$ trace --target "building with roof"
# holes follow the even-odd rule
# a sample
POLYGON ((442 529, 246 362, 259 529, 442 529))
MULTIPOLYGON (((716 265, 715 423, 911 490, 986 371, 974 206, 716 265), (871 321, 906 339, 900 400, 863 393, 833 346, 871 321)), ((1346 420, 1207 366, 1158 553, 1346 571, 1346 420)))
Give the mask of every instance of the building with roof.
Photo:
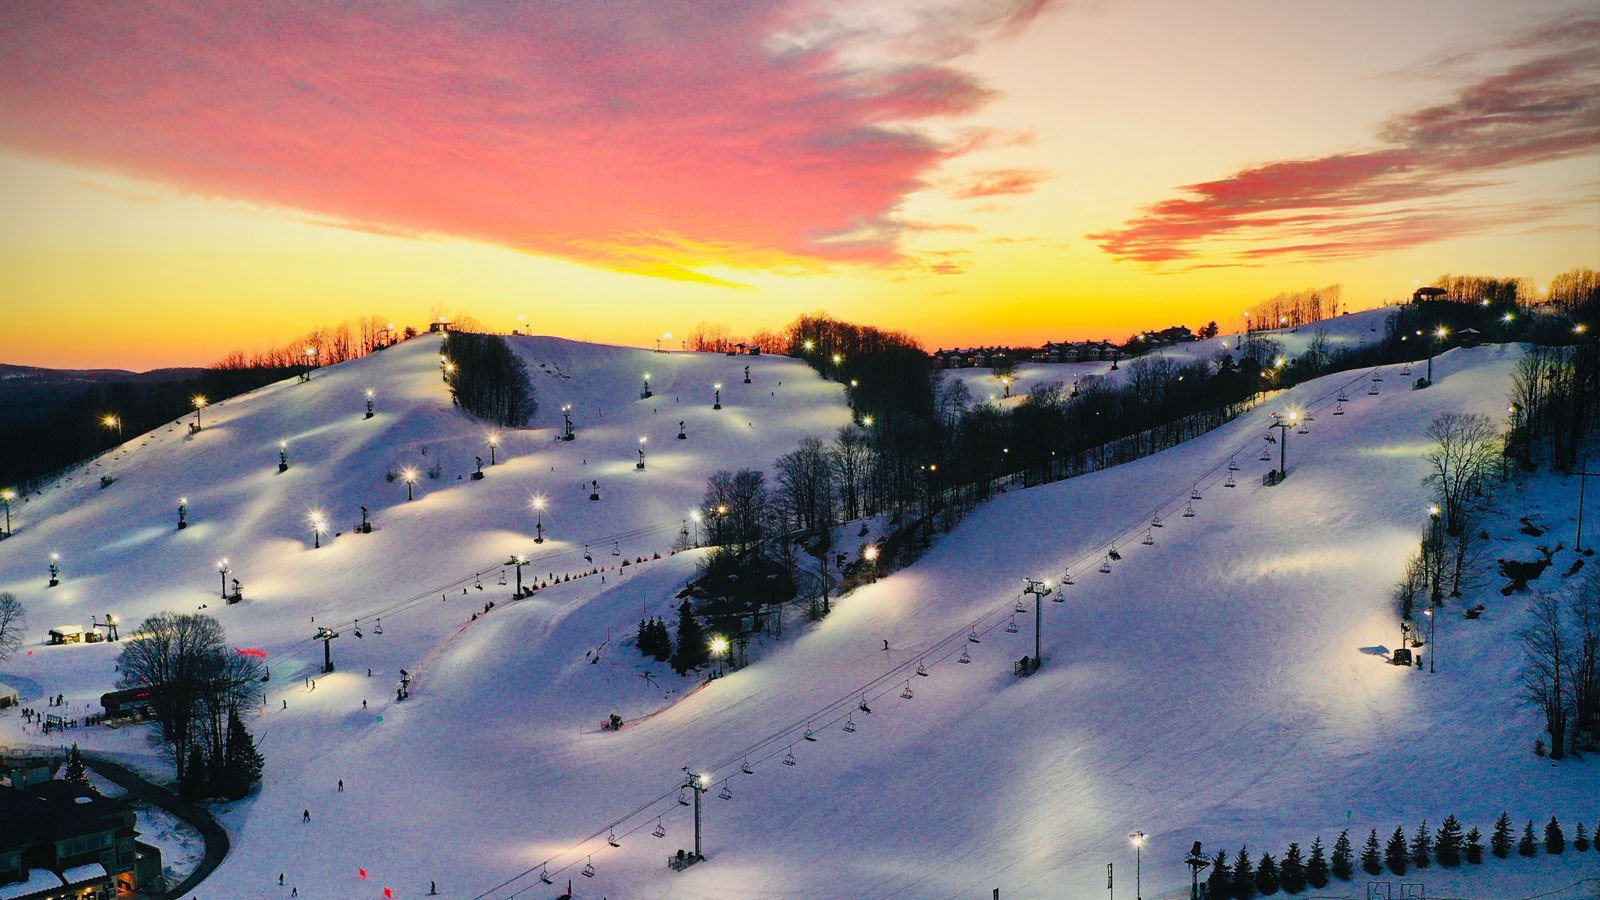
POLYGON ((0 900, 107 900, 155 886, 162 870, 159 849, 137 841, 136 812, 125 800, 105 797, 92 790, 59 781, 50 781, 20 789, 0 789, 0 900))

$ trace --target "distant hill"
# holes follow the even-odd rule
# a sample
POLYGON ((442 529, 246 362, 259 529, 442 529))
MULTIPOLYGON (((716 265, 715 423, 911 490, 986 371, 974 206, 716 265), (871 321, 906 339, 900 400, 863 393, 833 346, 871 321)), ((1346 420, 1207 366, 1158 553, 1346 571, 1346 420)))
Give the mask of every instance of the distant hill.
POLYGON ((154 384, 183 381, 197 377, 204 370, 199 368, 164 368, 141 373, 117 369, 95 369, 91 370, 53 369, 0 363, 0 427, 44 417, 65 405, 69 400, 87 390, 117 383, 154 384))

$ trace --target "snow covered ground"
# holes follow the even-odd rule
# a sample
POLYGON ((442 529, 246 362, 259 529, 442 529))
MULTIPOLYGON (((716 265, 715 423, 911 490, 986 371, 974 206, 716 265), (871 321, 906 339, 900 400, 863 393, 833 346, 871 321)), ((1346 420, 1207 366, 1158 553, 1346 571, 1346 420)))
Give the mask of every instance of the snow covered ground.
MULTIPOLYGON (((52 625, 115 611, 127 628, 152 611, 207 607, 238 645, 272 653, 272 679, 254 725, 269 763, 262 791, 221 811, 235 848, 200 895, 248 898, 422 895, 432 879, 446 898, 554 897, 571 878, 580 897, 967 898, 1096 897, 1115 862, 1118 896, 1132 896, 1130 830, 1149 832, 1143 865, 1147 897, 1184 895, 1188 844, 1280 853, 1287 842, 1389 831, 1453 814, 1486 832, 1502 809, 1516 819, 1600 820, 1600 770, 1588 759, 1554 765, 1529 753, 1537 720, 1516 702, 1514 645, 1525 601, 1484 588, 1464 599, 1489 607, 1480 621, 1443 616, 1437 674, 1389 666, 1370 650, 1399 642, 1386 596, 1426 519, 1425 427, 1438 410, 1501 411, 1516 347, 1457 349, 1435 360, 1436 387, 1409 392, 1394 372, 1368 397, 1367 373, 1342 373, 1297 387, 1258 411, 1183 446, 1112 470, 996 498, 942 539, 921 562, 845 597, 822 624, 799 629, 755 665, 706 684, 645 665, 625 642, 643 614, 664 615, 700 554, 667 554, 712 469, 770 464, 808 433, 825 437, 849 419, 840 392, 794 360, 655 353, 530 337, 515 341, 541 391, 540 429, 502 435, 498 465, 468 481, 485 430, 450 406, 428 338, 206 409, 203 433, 161 430, 18 508, 17 536, 0 546, 0 586, 28 602, 35 641, 52 625), (533 553, 528 577, 584 571, 583 544, 600 565, 647 559, 513 601, 498 577, 508 553, 533 553), (1313 411, 1309 435, 1289 434, 1289 480, 1267 489, 1259 454, 1271 410, 1313 411), (1022 579, 1070 577, 1043 605, 1045 669, 1019 681, 1010 665, 1033 647, 1033 609, 1012 616, 1022 579), (706 863, 673 874, 666 857, 691 842, 691 817, 676 788, 685 766, 711 777, 703 802, 706 863), (410 504, 385 471, 444 461, 410 504), (245 604, 219 606, 215 560, 225 555, 245 585, 245 604), (321 675, 313 628, 337 625, 336 674, 321 675), (320 507, 343 533, 312 550, 307 514, 320 507), (547 496, 544 545, 534 546, 529 495, 547 496), (48 553, 63 554, 64 584, 44 589, 48 553), (400 667, 417 674, 410 701, 393 702, 400 667), (351 534, 358 503, 372 507, 375 533, 351 534), (570 401, 579 440, 552 441, 570 401), (597 727, 610 712, 644 719, 616 733, 597 727), (191 528, 174 530, 177 497, 189 497, 191 528), (378 417, 362 420, 364 388, 378 391, 378 417), (291 470, 277 474, 277 440, 289 440, 291 470), (638 436, 647 435, 648 469, 634 470, 638 436), (1351 393, 1346 416, 1330 415, 1340 386, 1351 393), (711 384, 721 381, 725 409, 711 410, 711 384), (657 396, 637 399, 644 370, 657 396), (1099 573, 1113 542, 1121 558, 1099 573)), ((0 676, 87 705, 112 683, 116 644, 47 647, 34 642, 0 676)), ((1572 883, 1600 867, 1569 852, 1563 859, 1513 860, 1424 879, 1433 895, 1520 897, 1572 883)), ((1575 512, 1571 486, 1544 476, 1505 490, 1510 508, 1562 530, 1575 512)), ((150 757, 142 729, 79 729, 69 737, 88 747, 150 757)), ((1500 556, 1532 555, 1510 520, 1492 526, 1500 556)), ((15 713, 2 713, 0 739, 23 739, 15 713)))

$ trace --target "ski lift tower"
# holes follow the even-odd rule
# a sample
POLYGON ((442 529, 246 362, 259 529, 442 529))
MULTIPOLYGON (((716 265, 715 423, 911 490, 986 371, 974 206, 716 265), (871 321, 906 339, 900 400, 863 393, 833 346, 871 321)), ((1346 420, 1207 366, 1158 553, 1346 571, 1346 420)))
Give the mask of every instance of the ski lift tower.
POLYGON ((510 557, 505 565, 512 566, 516 568, 516 594, 519 598, 523 594, 521 568, 529 563, 528 557, 521 555, 515 555, 510 557))
POLYGON ((1285 415, 1273 414, 1275 420, 1268 428, 1279 428, 1280 464, 1276 478, 1271 484, 1281 483, 1286 476, 1286 458, 1287 436, 1289 429, 1296 427, 1299 420, 1299 412, 1291 411, 1285 415))
POLYGON ((693 795, 694 823, 694 846, 692 854, 680 858, 682 864, 674 863, 674 868, 679 870, 693 864, 704 860, 701 837, 701 794, 710 788, 710 775, 693 773, 686 765, 683 769, 686 778, 682 787, 693 795))
POLYGON ((1035 599, 1035 653, 1030 667, 1023 674, 1031 674, 1039 669, 1042 662, 1042 599, 1052 593, 1051 581, 1046 580, 1042 581, 1031 579, 1026 579, 1025 594, 1032 594, 1035 599))
POLYGON ((327 627, 319 627, 314 639, 322 641, 324 645, 324 662, 323 673, 330 673, 334 671, 334 666, 331 660, 331 641, 339 637, 339 632, 327 627))

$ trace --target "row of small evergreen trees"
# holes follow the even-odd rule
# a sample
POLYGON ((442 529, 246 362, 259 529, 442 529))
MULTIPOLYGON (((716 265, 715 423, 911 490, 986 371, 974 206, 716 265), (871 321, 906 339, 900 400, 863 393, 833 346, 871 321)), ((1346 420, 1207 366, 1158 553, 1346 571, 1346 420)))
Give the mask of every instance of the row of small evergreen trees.
MULTIPOLYGON (((1253 864, 1247 847, 1241 847, 1230 866, 1227 852, 1219 852, 1212 861, 1206 882, 1211 900, 1242 900, 1284 892, 1293 893, 1326 887, 1331 878, 1351 880, 1357 861, 1364 872, 1376 877, 1386 868, 1395 875, 1405 875, 1410 868, 1424 869, 1434 862, 1444 867, 1482 863, 1484 846, 1477 827, 1463 833, 1460 823, 1452 814, 1434 834, 1424 820, 1409 840, 1400 826, 1383 845, 1375 828, 1370 832, 1358 859, 1354 853, 1347 829, 1341 832, 1329 857, 1325 852, 1319 835, 1313 842, 1307 858, 1297 843, 1290 843, 1281 862, 1266 852, 1253 864)), ((1497 822, 1488 847, 1496 857, 1507 858, 1514 845, 1519 856, 1536 856, 1540 847, 1530 818, 1519 840, 1514 840, 1514 828, 1504 812, 1497 822)), ((1562 854, 1568 845, 1561 826, 1554 815, 1544 829, 1544 851, 1548 854, 1562 854)), ((1599 848, 1580 821, 1575 828, 1572 848, 1580 853, 1599 848)))
POLYGON ((664 662, 668 661, 679 675, 706 663, 709 659, 709 646, 705 631, 694 611, 690 601, 686 600, 679 606, 678 637, 676 650, 663 620, 659 618, 641 620, 636 640, 636 646, 643 655, 664 662))

